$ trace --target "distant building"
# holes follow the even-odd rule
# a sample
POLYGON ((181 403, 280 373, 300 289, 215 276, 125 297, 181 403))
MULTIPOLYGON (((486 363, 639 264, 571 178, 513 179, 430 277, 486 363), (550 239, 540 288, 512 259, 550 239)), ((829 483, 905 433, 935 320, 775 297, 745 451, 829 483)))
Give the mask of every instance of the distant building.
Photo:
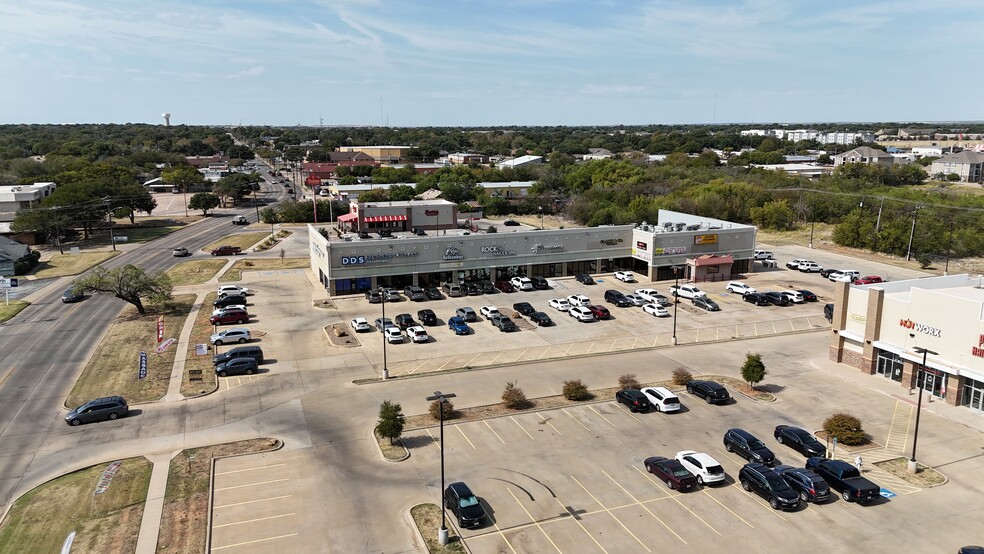
POLYGON ((187 163, 197 168, 209 167, 209 165, 218 163, 227 165, 230 157, 221 155, 213 155, 211 156, 186 156, 185 159, 187 163))
POLYGON ((485 164, 489 163, 489 157, 483 154, 465 153, 452 153, 447 156, 447 160, 449 164, 456 165, 481 164, 485 164))
POLYGON ((946 175, 957 174, 962 182, 982 182, 982 175, 984 175, 984 153, 968 151, 963 151, 958 153, 945 155, 932 163, 929 171, 930 175, 936 175, 941 174, 946 175))
POLYGON ((350 202, 350 213, 338 217, 337 221, 343 231, 356 231, 377 232, 384 229, 396 232, 408 231, 414 228, 433 230, 438 229, 452 229, 457 227, 457 204, 441 199, 429 200, 400 201, 392 202, 350 202))
POLYGON ((865 146, 861 146, 840 154, 833 156, 834 162, 834 166, 838 167, 846 163, 860 163, 885 167, 891 167, 894 162, 894 157, 888 153, 884 151, 865 146))
POLYGON ((17 211, 39 207, 41 202, 55 190, 57 186, 54 182, 40 182, 29 185, 6 185, 0 186, 0 223, 7 223, 3 225, 2 232, 9 232, 9 222, 13 221, 17 211))
POLYGON ((413 147, 407 146, 381 145, 379 146, 365 145, 367 146, 341 146, 336 149, 340 152, 361 152, 371 157, 377 162, 384 164, 391 164, 404 163, 409 161, 409 154, 413 147))
POLYGON ((308 172, 310 176, 320 179, 328 179, 334 177, 337 172, 337 167, 346 167, 365 166, 378 167, 382 165, 371 156, 361 151, 348 151, 344 152, 328 152, 329 162, 304 162, 302 166, 304 171, 308 172))
POLYGON ((496 164, 500 169, 509 168, 516 168, 531 165, 543 164, 543 156, 524 155, 516 158, 501 161, 496 164))
POLYGON ((830 168, 813 163, 786 163, 784 164, 771 164, 757 165, 753 164, 753 167, 777 171, 783 171, 789 175, 806 177, 812 180, 817 180, 824 174, 830 172, 830 168))
POLYGON ((595 160, 610 159, 615 155, 610 151, 603 148, 589 148, 588 153, 583 155, 582 159, 586 161, 595 160))
POLYGON ((527 196, 529 190, 537 181, 511 181, 509 182, 483 182, 477 183, 477 186, 483 188, 489 196, 496 197, 514 198, 527 196))

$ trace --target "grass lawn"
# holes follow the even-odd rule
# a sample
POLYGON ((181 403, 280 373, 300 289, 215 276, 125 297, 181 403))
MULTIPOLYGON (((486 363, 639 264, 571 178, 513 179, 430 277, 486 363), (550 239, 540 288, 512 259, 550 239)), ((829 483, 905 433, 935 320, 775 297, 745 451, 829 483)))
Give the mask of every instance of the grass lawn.
POLYGON ((109 464, 104 463, 63 476, 38 487, 17 500, 0 528, 0 552, 59 552, 69 532, 76 531, 72 552, 135 552, 136 544, 153 465, 143 457, 124 459, 104 494, 93 494, 101 474, 109 464))
POLYGON ((438 531, 441 520, 441 508, 431 503, 416 505, 411 510, 411 515, 426 544, 429 553, 459 553, 464 554, 466 551, 461 543, 459 538, 452 527, 448 527, 448 545, 439 544, 438 531))
POLYGON ((267 451, 275 448, 276 440, 263 438, 181 451, 171 462, 164 501, 164 506, 157 547, 157 553, 173 553, 204 552, 208 511, 208 495, 210 484, 211 462, 214 457, 220 457, 267 451))
POLYGON ((268 237, 270 233, 262 232, 250 232, 248 233, 241 233, 229 235, 222 239, 206 246, 201 251, 208 252, 222 245, 237 246, 244 250, 250 247, 268 237))
POLYGON ((204 283, 213 277, 227 262, 221 259, 204 259, 202 260, 191 260, 182 262, 167 270, 166 273, 171 279, 173 285, 178 286, 204 283))
POLYGON ((157 400, 166 394, 176 350, 175 344, 159 355, 154 350, 157 345, 157 317, 164 314, 165 339, 177 338, 194 303, 195 295, 181 295, 174 298, 176 304, 173 310, 162 312, 154 306, 149 306, 145 315, 139 315, 134 307, 128 306, 97 347, 66 401, 68 407, 73 408, 91 399, 111 395, 122 395, 130 404, 157 400), (137 377, 140 350, 148 353, 148 372, 146 377, 140 381, 137 377))
POLYGON ((117 255, 119 251, 97 251, 93 252, 82 252, 76 255, 68 254, 55 254, 50 260, 40 263, 32 275, 39 279, 77 275, 117 255))
POLYGON ((232 282, 242 280, 242 271, 272 270, 285 269, 302 269, 310 267, 310 260, 303 258, 255 258, 249 259, 237 260, 230 269, 219 277, 219 282, 232 282))
POLYGON ((18 300, 14 300, 8 304, 0 303, 0 322, 5 322, 13 317, 22 310, 31 304, 30 303, 18 300))
POLYGON ((127 236, 127 243, 139 243, 146 242, 167 235, 184 227, 176 224, 175 226, 149 227, 114 228, 114 236, 127 236))
MULTIPOLYGON (((210 393, 215 389, 217 379, 212 362, 212 357, 215 353, 215 347, 210 344, 210 336, 213 332, 213 327, 209 321, 212 310, 212 304, 218 295, 214 292, 206 294, 201 308, 195 317, 195 321, 188 347, 188 351, 186 355, 185 370, 182 380, 181 393, 188 397, 198 396, 210 393), (189 370, 200 370, 202 374, 202 381, 189 381, 189 370), (195 345, 202 344, 207 345, 206 355, 202 356, 197 355, 195 345)), ((229 349, 229 344, 218 348, 229 349)))

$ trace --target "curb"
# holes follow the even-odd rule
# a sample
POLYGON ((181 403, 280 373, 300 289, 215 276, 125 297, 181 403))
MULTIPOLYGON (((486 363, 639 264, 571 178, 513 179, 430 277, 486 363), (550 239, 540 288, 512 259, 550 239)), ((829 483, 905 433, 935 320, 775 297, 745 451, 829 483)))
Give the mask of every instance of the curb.
POLYGON ((385 456, 379 443, 379 440, 376 436, 376 425, 370 431, 370 437, 376 446, 380 456, 385 461, 391 463, 398 463, 407 460, 411 455, 409 449, 398 438, 400 446, 405 450, 405 455, 398 459, 390 459, 385 456))

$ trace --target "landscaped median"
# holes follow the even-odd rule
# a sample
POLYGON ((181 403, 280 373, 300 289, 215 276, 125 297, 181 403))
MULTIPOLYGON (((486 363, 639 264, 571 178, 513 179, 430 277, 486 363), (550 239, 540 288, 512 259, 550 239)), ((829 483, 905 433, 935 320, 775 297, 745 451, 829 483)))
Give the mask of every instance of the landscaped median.
POLYGON ((244 251, 269 236, 269 233, 261 232, 249 232, 245 233, 238 233, 229 235, 218 241, 212 243, 206 246, 201 251, 209 253, 214 249, 224 245, 239 247, 244 251))
POLYGON ((226 260, 216 259, 200 259, 196 260, 188 260, 180 263, 172 267, 165 272, 171 280, 172 286, 178 286, 200 284, 205 283, 216 275, 226 264, 226 260))
POLYGON ((438 531, 441 520, 441 507, 431 503, 425 503, 412 507, 410 513, 418 531, 423 539, 430 554, 440 554, 447 553, 464 554, 466 551, 460 539, 452 528, 448 528, 448 545, 443 545, 439 543, 438 531))
POLYGON ((304 269, 310 267, 310 260, 306 258, 251 258, 247 259, 240 259, 235 262, 232 267, 220 276, 218 280, 221 282, 232 282, 241 281, 243 271, 271 271, 285 269, 304 269))
POLYGON ((14 300, 7 304, 0 304, 0 323, 5 322, 13 317, 28 306, 31 304, 27 302, 18 300, 14 300))
POLYGON ((44 279, 78 275, 92 268, 119 254, 119 251, 101 251, 83 252, 76 254, 56 254, 47 260, 40 263, 30 276, 35 279, 44 279))
POLYGON ((212 393, 217 388, 217 377, 215 373, 212 358, 215 352, 215 347, 211 345, 210 338, 214 328, 209 321, 213 310, 212 306, 218 295, 213 291, 205 296, 201 307, 196 315, 194 324, 187 349, 185 364, 181 387, 181 393, 188 398, 212 393), (205 355, 200 355, 196 352, 199 344, 205 345, 205 355))
POLYGON ((40 486, 16 500, 7 517, 0 526, 0 552, 21 553, 60 552, 69 534, 75 531, 72 552, 131 552, 135 550, 153 465, 143 457, 123 459, 115 471, 108 462, 65 475, 40 486))

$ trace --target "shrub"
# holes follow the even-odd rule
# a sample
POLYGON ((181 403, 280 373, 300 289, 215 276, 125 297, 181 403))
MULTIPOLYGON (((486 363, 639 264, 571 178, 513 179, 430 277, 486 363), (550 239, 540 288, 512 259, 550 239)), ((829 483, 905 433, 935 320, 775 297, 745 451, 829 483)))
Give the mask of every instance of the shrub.
POLYGON ((931 255, 926 253, 917 254, 916 258, 919 264, 921 269, 927 269, 931 267, 933 262, 933 259, 931 255))
POLYGON ((506 406, 507 407, 513 409, 524 409, 532 406, 532 402, 529 401, 521 388, 517 387, 515 382, 507 382, 501 397, 506 406))
POLYGON ((587 387, 581 380, 577 379, 577 380, 564 381, 563 385, 562 394, 566 399, 574 401, 587 400, 591 395, 587 387))
POLYGON ((847 445, 860 445, 865 443, 866 439, 860 420, 855 416, 845 413, 836 413, 825 420, 823 424, 823 428, 828 434, 831 439, 836 438, 838 442, 847 445))
POLYGON ((744 381, 749 384, 749 388, 754 388, 754 385, 762 381, 767 373, 764 363, 762 362, 761 355, 757 353, 747 353, 745 362, 741 368, 741 374, 744 381))
POLYGON ((450 400, 446 400, 442 403, 436 399, 430 404, 429 411, 430 415, 436 420, 440 420, 441 416, 442 406, 444 412, 443 416, 445 420, 454 419, 457 414, 454 410, 454 405, 450 400))
POLYGON ((636 389, 640 388, 640 384, 637 380, 635 374, 625 374, 620 376, 618 380, 619 386, 622 390, 631 389, 636 389))
POLYGON ((672 378, 673 383, 677 385, 684 385, 693 379, 692 374, 686 368, 682 367, 678 367, 673 371, 672 378))
POLYGON ((377 430, 380 436, 389 439, 391 446, 395 440, 400 437, 404 428, 405 420, 400 403, 393 403, 387 400, 380 405, 377 426, 377 430))

